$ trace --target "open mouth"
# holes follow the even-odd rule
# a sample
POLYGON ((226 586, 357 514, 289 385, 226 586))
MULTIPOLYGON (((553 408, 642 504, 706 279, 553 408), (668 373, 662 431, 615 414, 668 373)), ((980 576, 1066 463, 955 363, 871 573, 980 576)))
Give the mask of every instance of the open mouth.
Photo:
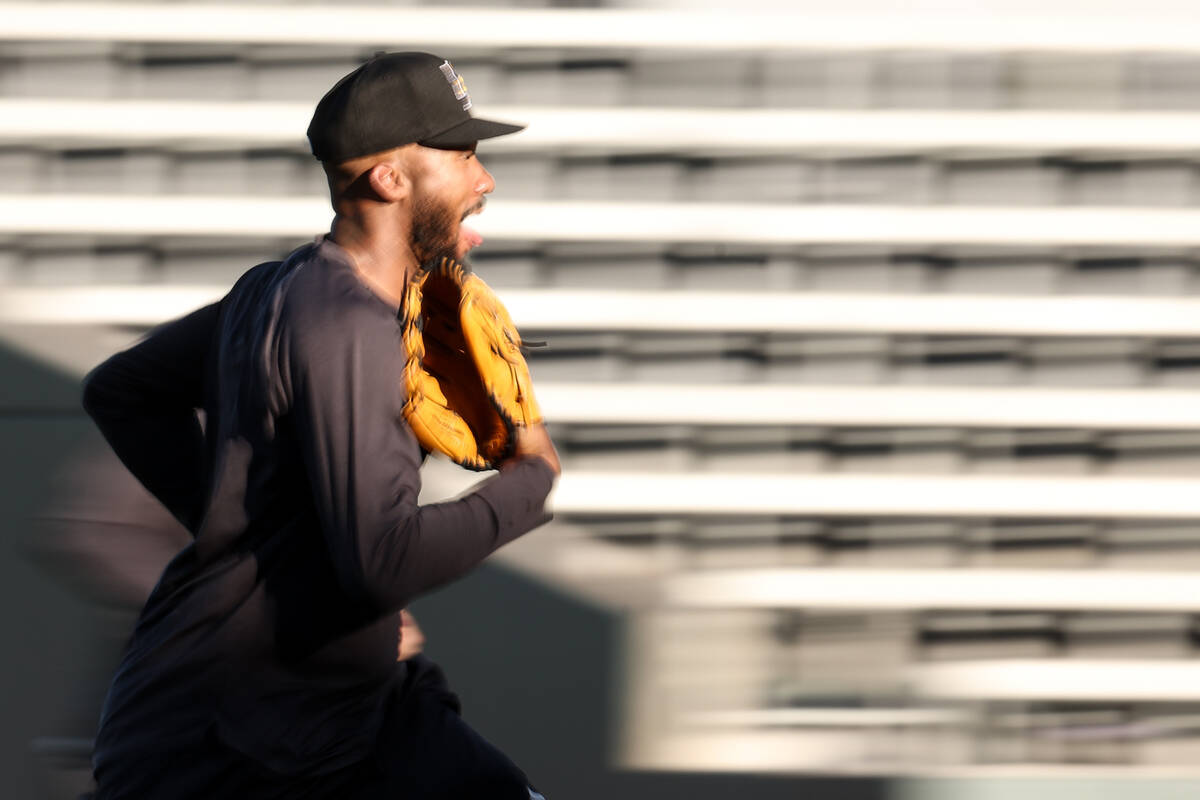
MULTIPOLYGON (((460 244, 460 258, 469 250, 482 244, 483 238, 476 230, 466 225, 460 225, 459 246, 460 244)), ((465 221, 468 217, 481 212, 485 205, 485 201, 481 200, 476 205, 466 211, 462 216, 461 221, 465 221)))
POLYGON ((464 221, 469 216, 481 213, 484 209, 486 204, 486 198, 481 198, 476 204, 465 211, 462 216, 460 221, 464 221))

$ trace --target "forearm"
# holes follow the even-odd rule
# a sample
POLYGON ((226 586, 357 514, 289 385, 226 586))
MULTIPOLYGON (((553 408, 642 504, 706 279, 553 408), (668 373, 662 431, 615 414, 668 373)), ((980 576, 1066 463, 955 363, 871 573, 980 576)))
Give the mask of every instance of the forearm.
POLYGON ((141 343, 108 359, 84 379, 83 405, 120 459, 140 482, 183 523, 192 529, 198 515, 204 472, 203 430, 195 410, 202 404, 204 359, 217 312, 215 304, 164 326, 141 343))
POLYGON ((402 607, 417 597, 467 574, 498 548, 546 522, 551 517, 544 511, 544 502, 553 482, 553 473, 541 459, 526 459, 485 482, 478 490, 458 500, 420 506, 401 526, 362 543, 362 569, 368 592, 380 608, 390 610, 402 607))

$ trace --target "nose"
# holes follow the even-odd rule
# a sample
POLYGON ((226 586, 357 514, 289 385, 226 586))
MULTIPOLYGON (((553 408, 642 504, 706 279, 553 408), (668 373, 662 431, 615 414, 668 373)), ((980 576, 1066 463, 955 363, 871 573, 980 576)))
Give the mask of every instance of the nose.
POLYGON ((475 192, 479 194, 489 194, 495 189, 495 182, 493 177, 489 171, 480 164, 476 158, 476 163, 479 164, 479 176, 476 181, 475 186, 475 192))

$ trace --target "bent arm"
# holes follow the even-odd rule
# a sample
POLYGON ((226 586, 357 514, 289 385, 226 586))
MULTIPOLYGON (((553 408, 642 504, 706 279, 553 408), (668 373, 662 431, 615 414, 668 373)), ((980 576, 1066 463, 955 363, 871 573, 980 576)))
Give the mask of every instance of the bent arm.
POLYGON ((305 325, 289 324, 281 352, 291 400, 290 419, 304 462, 317 514, 342 587, 382 611, 399 610, 417 596, 465 574, 496 549, 546 521, 545 502, 554 474, 542 458, 532 457, 511 464, 471 494, 455 501, 418 506, 420 448, 403 418, 402 353, 399 324, 378 307, 351 304, 332 318, 310 308, 305 315, 285 315, 294 321, 303 318, 305 325))
POLYGON ((196 412, 203 404, 205 361, 219 312, 219 304, 213 304, 160 327, 135 346, 109 358, 83 379, 83 405, 126 468, 186 526, 194 531, 201 513, 204 485, 204 453, 203 432, 196 412))

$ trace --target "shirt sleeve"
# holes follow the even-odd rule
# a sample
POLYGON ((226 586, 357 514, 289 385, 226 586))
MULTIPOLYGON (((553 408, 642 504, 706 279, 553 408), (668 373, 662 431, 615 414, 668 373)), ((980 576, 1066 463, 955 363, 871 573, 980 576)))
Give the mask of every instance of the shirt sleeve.
POLYGON ((281 318, 279 357, 284 396, 290 398, 288 417, 301 454, 318 518, 342 589, 385 612, 400 609, 419 595, 465 574, 494 550, 550 519, 543 508, 554 478, 551 468, 539 457, 513 463, 469 495, 454 501, 418 506, 421 452, 403 417, 401 326, 383 307, 364 301, 343 303, 288 303, 281 318))
POLYGON ((194 532, 202 511, 205 474, 205 452, 203 432, 196 410, 203 406, 206 359, 219 313, 219 304, 213 304, 161 326, 136 345, 109 358, 83 379, 83 406, 126 467, 184 525, 194 532))

